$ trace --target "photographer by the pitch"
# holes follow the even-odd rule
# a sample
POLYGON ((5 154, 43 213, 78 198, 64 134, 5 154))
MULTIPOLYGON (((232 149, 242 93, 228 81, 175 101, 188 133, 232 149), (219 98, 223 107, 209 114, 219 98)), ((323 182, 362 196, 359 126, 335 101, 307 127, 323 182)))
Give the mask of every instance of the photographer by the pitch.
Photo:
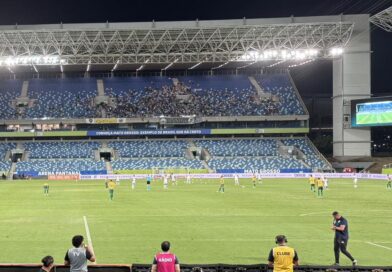
POLYGON ((287 238, 283 235, 279 235, 274 239, 277 246, 272 249, 269 254, 268 260, 269 262, 269 266, 272 267, 274 272, 293 272, 294 264, 296 267, 299 263, 298 260, 298 256, 295 250, 287 245, 287 238))
POLYGON ((65 257, 65 265, 69 265, 70 267, 70 272, 87 272, 88 270, 87 265, 87 261, 94 262, 96 261, 96 258, 92 248, 90 246, 86 245, 83 243, 84 239, 82 235, 77 235, 72 238, 72 242, 73 248, 69 249, 66 254, 65 257))

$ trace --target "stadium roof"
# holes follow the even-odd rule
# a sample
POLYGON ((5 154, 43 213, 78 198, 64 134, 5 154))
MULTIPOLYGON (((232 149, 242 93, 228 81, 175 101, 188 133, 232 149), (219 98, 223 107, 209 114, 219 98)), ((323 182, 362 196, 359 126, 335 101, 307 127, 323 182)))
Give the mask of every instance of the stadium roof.
POLYGON ((371 22, 381 28, 385 30, 385 31, 392 32, 392 6, 372 16, 370 19, 371 22))
POLYGON ((124 70, 129 71, 144 70, 191 69, 210 69, 226 67, 242 68, 262 62, 268 65, 281 61, 301 62, 321 58, 329 58, 340 52, 350 40, 355 24, 345 20, 345 16, 321 16, 319 17, 295 17, 268 19, 250 19, 230 20, 128 23, 68 24, 46 25, 28 25, 0 26, 0 72, 17 72, 30 71, 33 67, 35 71, 105 71, 124 70))

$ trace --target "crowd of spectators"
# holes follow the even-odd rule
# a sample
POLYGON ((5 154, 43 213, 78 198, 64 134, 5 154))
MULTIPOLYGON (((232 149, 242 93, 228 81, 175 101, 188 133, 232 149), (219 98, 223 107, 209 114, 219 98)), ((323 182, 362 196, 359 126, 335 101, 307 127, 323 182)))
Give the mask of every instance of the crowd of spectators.
MULTIPOLYGON (((101 104, 99 107, 106 113, 106 117, 112 117, 125 118, 145 116, 178 116, 185 115, 208 116, 243 116, 266 115, 272 115, 279 114, 278 108, 279 102, 270 98, 259 99, 255 91, 251 89, 237 90, 228 89, 218 90, 213 90, 193 89, 180 83, 182 87, 174 86, 164 86, 160 89, 150 88, 143 90, 130 90, 127 92, 115 93, 111 90, 106 90, 113 101, 113 105, 101 104)), ((104 112, 98 109, 97 113, 104 112)))
MULTIPOLYGON (((120 118, 166 116, 194 115, 199 116, 257 116, 303 114, 303 110, 299 100, 285 75, 273 76, 269 75, 257 77, 260 85, 264 85, 265 95, 261 97, 250 83, 247 77, 188 77, 171 80, 163 80, 155 79, 140 81, 129 80, 119 81, 114 85, 109 82, 105 94, 108 98, 97 105, 94 100, 98 95, 96 84, 93 80, 74 80, 59 82, 52 80, 31 81, 28 96, 29 102, 23 106, 10 105, 12 101, 18 96, 18 92, 0 91, 1 104, 0 116, 5 119, 36 118, 79 118, 112 117, 120 118)), ((5 88, 12 88, 16 88, 7 84, 5 88)))

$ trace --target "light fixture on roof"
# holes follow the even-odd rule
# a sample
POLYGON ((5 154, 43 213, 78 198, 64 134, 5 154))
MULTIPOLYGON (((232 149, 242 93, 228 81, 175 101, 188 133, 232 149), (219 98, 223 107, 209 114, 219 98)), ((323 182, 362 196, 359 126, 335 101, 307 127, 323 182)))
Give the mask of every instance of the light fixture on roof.
POLYGON ((216 67, 210 68, 213 70, 221 68, 229 63, 229 61, 226 62, 216 67))
POLYGON ((239 60, 245 61, 249 61, 272 60, 302 60, 314 58, 319 55, 319 50, 314 48, 308 48, 306 49, 292 49, 294 50, 284 49, 278 50, 272 49, 268 49, 263 51, 259 51, 253 50, 248 52, 240 57, 239 60))
POLYGON ((195 69, 197 67, 203 63, 204 62, 200 62, 194 65, 187 69, 191 70, 195 69))
POLYGON ((135 70, 137 71, 141 71, 144 67, 144 65, 142 65, 135 70))
POLYGON ((113 72, 114 71, 117 69, 120 62, 120 59, 118 59, 115 64, 111 71, 113 72))
POLYGON ((174 65, 174 63, 178 62, 178 59, 175 59, 175 60, 162 69, 162 70, 166 70, 170 68, 170 67, 174 65))
POLYGON ((344 49, 340 47, 333 47, 335 48, 331 48, 329 52, 331 56, 334 56, 332 57, 342 55, 344 53, 344 49))
POLYGON ((86 72, 89 72, 91 68, 91 60, 89 60, 86 70, 86 72))

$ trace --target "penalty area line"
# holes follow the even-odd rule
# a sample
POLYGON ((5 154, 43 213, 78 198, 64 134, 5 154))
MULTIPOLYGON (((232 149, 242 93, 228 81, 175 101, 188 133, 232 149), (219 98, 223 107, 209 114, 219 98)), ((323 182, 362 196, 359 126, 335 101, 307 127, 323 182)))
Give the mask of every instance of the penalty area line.
MULTIPOLYGON (((93 245, 91 237, 91 235, 88 223, 87 218, 88 217, 84 216, 83 217, 85 228, 88 244, 91 248, 91 249, 94 253, 93 245)), ((93 264, 96 264, 96 262, 93 262, 93 264)))
POLYGON ((383 249, 391 250, 392 252, 392 248, 390 247, 385 246, 378 244, 370 242, 366 242, 367 244, 372 245, 376 247, 385 248, 383 249))

